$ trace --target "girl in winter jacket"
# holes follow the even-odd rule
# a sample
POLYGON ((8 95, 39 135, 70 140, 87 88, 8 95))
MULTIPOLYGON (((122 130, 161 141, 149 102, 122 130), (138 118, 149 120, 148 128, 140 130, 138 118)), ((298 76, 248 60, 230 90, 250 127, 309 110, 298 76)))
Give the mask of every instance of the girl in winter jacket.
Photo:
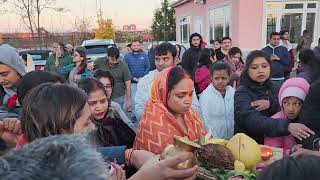
POLYGON ((306 138, 312 134, 314 134, 314 132, 304 125, 299 123, 294 123, 285 118, 283 119, 274 119, 270 117, 281 110, 278 101, 278 89, 276 85, 272 83, 270 79, 271 69, 271 60, 266 54, 257 50, 252 52, 247 56, 245 69, 242 72, 240 84, 235 93, 234 103, 235 119, 235 134, 240 132, 246 134, 255 140, 260 144, 264 143, 264 136, 275 137, 292 135, 300 140, 306 138))
POLYGON ((215 52, 214 49, 211 49, 206 48, 202 49, 200 56, 198 69, 195 72, 195 87, 197 95, 202 93, 209 85, 211 82, 211 78, 210 71, 211 65, 217 61, 215 56, 215 52))
POLYGON ((220 62, 213 65, 211 69, 212 78, 212 82, 203 92, 200 96, 200 100, 199 101, 201 109, 203 119, 206 127, 211 130, 213 137, 219 138, 228 139, 232 137, 234 132, 234 97, 235 90, 228 84, 230 79, 231 69, 227 63, 220 62))
MULTIPOLYGON (((281 111, 272 116, 272 118, 277 118, 281 120, 280 118, 286 118, 291 122, 298 122, 298 116, 300 112, 303 105, 303 102, 309 90, 310 85, 309 84, 305 79, 301 78, 293 78, 286 81, 285 81, 281 88, 279 92, 279 103, 281 106, 281 111)), ((296 143, 296 142, 293 136, 289 135, 290 136, 272 137, 265 137, 264 142, 264 144, 270 146, 280 148, 284 148, 285 152, 293 147, 296 143)))
POLYGON ((229 85, 235 88, 239 86, 240 84, 240 77, 242 70, 243 62, 241 56, 242 58, 242 53, 240 49, 241 48, 236 47, 232 47, 229 51, 227 56, 223 59, 223 62, 227 63, 230 67, 232 72, 231 75, 229 82, 229 85))

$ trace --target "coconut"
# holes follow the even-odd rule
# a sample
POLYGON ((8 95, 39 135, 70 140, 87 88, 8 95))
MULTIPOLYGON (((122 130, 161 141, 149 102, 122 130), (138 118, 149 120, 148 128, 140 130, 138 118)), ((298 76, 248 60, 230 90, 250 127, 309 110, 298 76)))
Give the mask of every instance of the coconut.
POLYGON ((234 157, 232 153, 229 149, 222 145, 216 144, 207 144, 206 146, 205 144, 202 148, 195 151, 196 157, 199 164, 202 165, 210 167, 228 169, 233 169, 234 167, 234 161, 235 161, 234 157))

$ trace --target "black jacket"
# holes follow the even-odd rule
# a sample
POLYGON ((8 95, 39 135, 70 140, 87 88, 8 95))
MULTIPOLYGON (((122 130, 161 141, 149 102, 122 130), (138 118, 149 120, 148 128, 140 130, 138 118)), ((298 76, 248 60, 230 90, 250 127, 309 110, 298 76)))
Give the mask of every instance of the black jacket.
POLYGON ((220 48, 216 50, 216 55, 217 61, 222 61, 226 56, 223 52, 222 54, 221 48, 220 48))
POLYGON ((309 92, 305 98, 303 107, 299 116, 300 122, 304 124, 314 131, 316 134, 309 137, 309 138, 305 139, 301 142, 304 148, 309 149, 313 149, 314 147, 313 145, 315 140, 320 138, 320 79, 316 81, 310 86, 309 92))
POLYGON ((181 64, 182 68, 184 68, 193 78, 194 76, 195 70, 196 70, 198 66, 199 58, 201 50, 201 47, 197 48, 198 47, 191 46, 183 55, 181 64))
POLYGON ((260 144, 263 144, 265 134, 266 136, 273 137, 289 135, 288 128, 289 121, 286 119, 275 119, 269 118, 280 110, 280 107, 278 101, 278 92, 279 88, 276 86, 271 84, 271 89, 255 87, 253 86, 245 86, 243 85, 239 86, 235 93, 234 100, 235 108, 234 106, 235 116, 235 133, 244 133, 246 134, 255 140, 260 144), (270 101, 270 109, 260 112, 256 111, 254 107, 251 106, 251 103, 257 100, 262 100, 264 99, 270 101))

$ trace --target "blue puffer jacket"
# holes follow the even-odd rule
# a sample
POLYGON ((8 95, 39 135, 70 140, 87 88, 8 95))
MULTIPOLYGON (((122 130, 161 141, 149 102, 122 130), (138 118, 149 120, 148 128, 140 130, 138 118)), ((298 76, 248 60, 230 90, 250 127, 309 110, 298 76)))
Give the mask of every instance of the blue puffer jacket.
POLYGON ((279 57, 281 59, 278 61, 276 60, 271 62, 271 78, 282 78, 284 77, 284 73, 286 69, 287 66, 290 65, 291 61, 289 53, 286 47, 280 45, 275 47, 273 47, 269 44, 264 48, 261 50, 268 55, 270 58, 273 53, 279 57))
POLYGON ((124 62, 128 65, 130 72, 133 78, 134 77, 139 78, 143 77, 148 73, 150 69, 150 65, 148 57, 146 53, 142 51, 138 51, 140 52, 131 52, 127 54, 124 58, 124 62))

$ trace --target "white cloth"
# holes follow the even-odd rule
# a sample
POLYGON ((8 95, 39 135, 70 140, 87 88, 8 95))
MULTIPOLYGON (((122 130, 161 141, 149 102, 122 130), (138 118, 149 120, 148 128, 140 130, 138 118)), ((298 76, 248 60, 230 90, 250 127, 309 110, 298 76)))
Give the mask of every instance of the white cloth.
POLYGON ((29 54, 27 54, 27 66, 25 68, 26 72, 30 72, 35 70, 35 67, 32 56, 29 54))
MULTIPOLYGON (((155 76, 158 72, 157 68, 156 70, 150 71, 147 75, 140 79, 137 85, 137 89, 135 97, 135 114, 138 121, 140 120, 142 113, 143 115, 145 105, 148 100, 149 100, 150 96, 152 82, 155 76)), ((193 109, 201 115, 200 107, 199 102, 197 98, 195 91, 193 94, 193 98, 192 105, 193 109)))
POLYGON ((235 90, 230 86, 226 86, 226 93, 224 98, 220 92, 216 90, 214 86, 211 83, 200 95, 200 101, 199 99, 203 119, 206 127, 211 130, 213 137, 216 138, 230 139, 234 133, 234 98, 235 90))
POLYGON ((136 127, 134 125, 128 118, 122 109, 120 105, 121 104, 116 103, 118 102, 111 101, 111 102, 110 106, 114 108, 118 113, 123 122, 127 124, 135 133, 136 131, 136 127))
POLYGON ((282 41, 287 41, 285 40, 280 40, 280 45, 281 45, 287 48, 288 52, 289 51, 293 49, 293 46, 288 40, 286 44, 282 41))

